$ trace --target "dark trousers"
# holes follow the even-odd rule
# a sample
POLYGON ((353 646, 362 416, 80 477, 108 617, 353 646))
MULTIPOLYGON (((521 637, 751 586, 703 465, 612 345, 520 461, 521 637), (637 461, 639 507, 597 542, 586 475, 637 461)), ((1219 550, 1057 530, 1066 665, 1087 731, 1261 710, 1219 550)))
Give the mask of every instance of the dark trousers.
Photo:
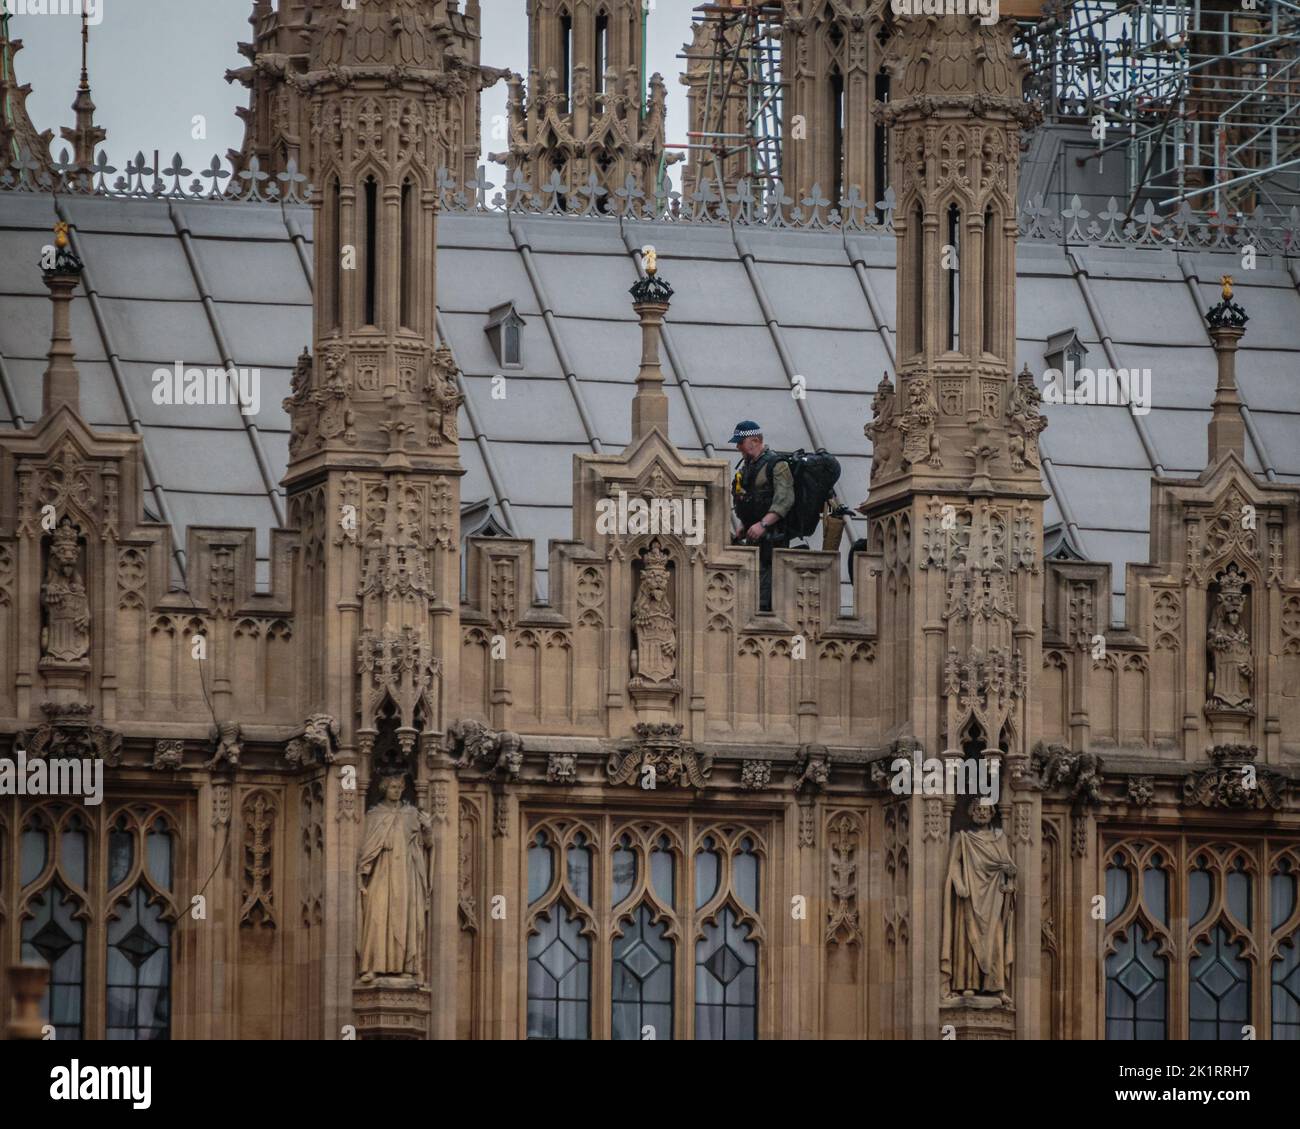
POLYGON ((759 606, 761 611, 771 611, 773 561, 773 549, 778 548, 786 548, 790 542, 788 536, 777 539, 766 537, 759 543, 760 553, 760 583, 759 606))

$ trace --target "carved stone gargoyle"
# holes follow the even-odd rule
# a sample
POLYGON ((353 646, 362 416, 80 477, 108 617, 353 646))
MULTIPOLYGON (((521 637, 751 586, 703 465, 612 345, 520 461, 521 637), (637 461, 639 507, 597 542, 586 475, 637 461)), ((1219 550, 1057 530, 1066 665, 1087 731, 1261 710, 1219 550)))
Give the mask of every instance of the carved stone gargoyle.
POLYGON ((490 777, 501 777, 511 782, 517 781, 523 765, 523 741, 519 735, 511 731, 493 731, 480 721, 466 719, 450 723, 446 733, 446 752, 453 757, 453 766, 459 769, 474 767, 490 777))
POLYGON ((307 718, 300 730, 287 742, 285 757, 292 765, 305 766, 321 763, 332 763, 336 760, 340 733, 338 724, 330 715, 314 714, 307 718))
POLYGON ((224 762, 231 768, 238 767, 242 752, 241 735, 241 727, 239 723, 231 721, 223 721, 211 727, 209 733, 209 747, 213 755, 203 766, 211 772, 224 762))
POLYGON ((699 755, 692 744, 682 740, 682 723, 642 722, 634 725, 635 738, 610 754, 606 769, 610 783, 654 788, 663 784, 704 789, 712 768, 712 755, 699 755))
POLYGON ((796 792, 815 791, 823 789, 828 785, 831 768, 831 758, 828 748, 821 744, 803 744, 799 749, 793 771, 795 778, 794 785, 796 792))
POLYGON ((1031 752, 1031 767, 1039 788, 1046 792, 1059 787, 1068 789, 1068 798, 1072 806, 1100 805, 1102 801, 1101 784, 1104 766, 1101 756, 1091 752, 1074 752, 1060 744, 1046 745, 1039 740, 1031 752))

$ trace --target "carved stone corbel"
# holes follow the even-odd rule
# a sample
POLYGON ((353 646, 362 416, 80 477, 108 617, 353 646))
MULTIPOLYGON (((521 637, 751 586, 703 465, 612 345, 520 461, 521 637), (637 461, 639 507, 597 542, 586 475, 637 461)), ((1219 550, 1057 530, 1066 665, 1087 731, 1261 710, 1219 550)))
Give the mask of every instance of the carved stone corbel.
POLYGON ((1288 782, 1281 774, 1256 763, 1258 747, 1244 745, 1219 745, 1210 750, 1213 766, 1187 775, 1183 788, 1183 804, 1189 806, 1217 807, 1244 810, 1281 809, 1288 782))
POLYGON ((706 786, 712 767, 712 756, 698 755, 693 745, 682 740, 682 723, 654 722, 639 722, 634 727, 635 739, 612 752, 606 766, 609 783, 656 788, 660 782, 702 789, 706 786))

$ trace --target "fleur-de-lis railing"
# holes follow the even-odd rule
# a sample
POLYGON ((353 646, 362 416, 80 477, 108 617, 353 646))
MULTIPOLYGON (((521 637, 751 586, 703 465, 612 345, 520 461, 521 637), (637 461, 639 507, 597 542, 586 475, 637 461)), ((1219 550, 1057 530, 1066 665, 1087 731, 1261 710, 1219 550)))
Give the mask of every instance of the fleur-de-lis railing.
MULTIPOLYGON (((818 185, 792 196, 781 182, 743 178, 727 186, 704 177, 687 195, 677 190, 666 175, 647 187, 630 174, 619 187, 604 186, 593 171, 583 183, 573 184, 561 169, 553 169, 545 181, 534 186, 520 169, 511 170, 499 192, 481 167, 476 177, 461 183, 444 167, 435 173, 435 190, 442 210, 449 213, 562 215, 596 221, 624 219, 685 224, 730 225, 828 231, 892 233, 897 197, 889 187, 873 205, 856 185, 835 201, 818 185)), ((1225 217, 1194 212, 1184 200, 1174 212, 1160 213, 1149 199, 1127 214, 1113 197, 1097 212, 1076 194, 1061 209, 1046 206, 1041 196, 1025 200, 1018 215, 1021 238, 1063 245, 1237 251, 1252 245, 1258 254, 1300 254, 1300 210, 1225 217)), ((230 167, 215 155, 195 176, 177 152, 166 166, 155 169, 140 151, 118 172, 101 149, 89 170, 74 168, 65 149, 56 161, 43 165, 25 151, 0 176, 0 191, 51 192, 109 197, 304 205, 313 200, 313 187, 293 163, 275 176, 263 171, 255 157, 242 170, 230 167)))

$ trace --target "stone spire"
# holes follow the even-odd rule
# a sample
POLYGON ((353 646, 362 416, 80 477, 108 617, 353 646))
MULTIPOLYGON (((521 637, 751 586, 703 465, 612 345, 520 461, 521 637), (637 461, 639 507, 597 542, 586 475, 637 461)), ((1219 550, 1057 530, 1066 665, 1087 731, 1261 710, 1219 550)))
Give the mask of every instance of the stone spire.
MULTIPOLYGON (((307 0, 282 0, 274 9, 269 0, 255 0, 249 22, 255 29, 252 42, 238 44, 249 65, 225 72, 227 82, 238 82, 250 91, 249 107, 236 110, 246 129, 241 149, 228 155, 239 170, 256 158, 262 171, 275 176, 285 171, 290 161, 315 185, 320 179, 311 114, 310 47, 321 26, 331 23, 331 10, 341 5, 320 5, 307 0)), ((448 105, 439 121, 446 143, 446 167, 461 184, 476 174, 480 152, 480 93, 507 72, 480 66, 480 6, 476 0, 461 5, 454 0, 439 0, 421 6, 423 19, 427 19, 447 71, 456 78, 444 91, 448 105)), ((357 5, 340 6, 349 11, 357 5)))
POLYGON ((73 166, 77 174, 89 176, 93 168, 95 148, 106 139, 107 130, 94 124, 95 105, 91 96, 88 72, 88 56, 89 24, 87 12, 83 9, 82 18, 82 60, 80 80, 72 107, 75 115, 75 126, 61 128, 61 137, 73 145, 73 166))
POLYGON ((49 146, 54 134, 49 130, 37 132, 31 121, 26 108, 26 100, 31 91, 31 84, 18 84, 13 59, 23 47, 22 41, 10 38, 9 27, 10 14, 0 14, 0 174, 13 169, 19 177, 30 174, 34 179, 43 173, 52 174, 53 164, 49 152, 49 146), (23 161, 35 162, 37 169, 25 171, 20 168, 23 161))
POLYGON ((895 463, 873 470, 873 499, 912 488, 977 486, 981 494, 999 486, 1041 493, 1037 437, 1043 426, 1036 387, 1015 378, 1015 307, 1016 203, 1021 130, 1036 119, 1035 108, 1023 100, 1020 82, 1026 63, 1012 54, 1013 19, 984 26, 972 17, 899 16, 887 48, 892 98, 879 112, 889 127, 890 182, 896 193, 899 383, 894 414, 900 441, 895 463))
MULTIPOLYGON (((286 406, 292 422, 285 486, 291 523, 304 539, 294 582, 311 606, 329 610, 302 625, 304 653, 312 656, 304 681, 307 711, 337 720, 340 762, 356 766, 358 796, 349 797, 330 773, 327 803, 375 803, 379 777, 401 776, 423 805, 434 791, 457 811, 456 773, 439 740, 459 707, 451 688, 459 685, 460 483, 458 412, 461 399, 456 363, 436 332, 438 170, 456 162, 462 137, 454 126, 476 79, 446 37, 444 15, 462 19, 459 9, 432 8, 425 0, 357 0, 356 6, 314 6, 308 45, 292 82, 311 124, 315 220, 313 350, 298 360, 286 406)), ((435 872, 430 881, 428 976, 396 977, 409 969, 362 966, 347 931, 355 928, 357 824, 341 818, 338 863, 326 878, 324 913, 342 929, 339 947, 322 961, 325 1030, 352 1020, 371 1034, 422 1032, 441 1039, 454 1035, 456 984, 454 953, 457 935, 456 823, 443 821, 432 830, 435 872), (358 973, 394 974, 358 983, 358 973)))
POLYGON ((79 412, 79 375, 75 363, 70 324, 70 309, 73 293, 81 279, 82 263, 70 246, 67 223, 60 222, 55 225, 53 246, 47 247, 43 261, 43 280, 50 292, 53 309, 50 349, 47 354, 48 362, 43 378, 42 417, 46 418, 65 405, 79 412))
POLYGON ((661 330, 673 291, 671 287, 657 272, 657 256, 653 247, 647 247, 642 253, 645 274, 630 289, 634 302, 633 307, 639 318, 642 332, 642 354, 632 409, 632 437, 633 443, 658 428, 664 439, 668 439, 668 401, 664 388, 664 378, 660 365, 659 347, 661 330))
MULTIPOLYGON (((623 188, 629 175, 647 196, 654 194, 665 155, 664 121, 666 90, 660 74, 650 77, 648 97, 643 97, 644 67, 644 10, 639 0, 529 0, 529 74, 526 92, 522 76, 514 75, 508 82, 509 149, 491 158, 506 164, 512 175, 518 173, 537 190, 557 173, 574 197, 593 177, 606 194, 623 188)), ((603 206, 609 196, 600 196, 596 206, 603 206)))
POLYGON ((883 193, 885 133, 876 120, 876 106, 889 98, 889 76, 881 48, 891 34, 884 21, 887 4, 882 0, 786 0, 782 39, 782 78, 787 86, 783 104, 782 180, 786 192, 798 201, 817 185, 836 207, 852 187, 858 189, 869 207, 883 193))
POLYGON ((1235 362, 1238 343, 1244 334, 1248 317, 1243 308, 1233 301, 1233 279, 1225 274, 1222 279, 1221 301, 1208 311, 1207 320, 1217 359, 1218 373, 1211 420, 1208 426, 1209 466, 1213 466, 1230 452, 1244 459, 1245 427, 1236 379, 1235 362))

